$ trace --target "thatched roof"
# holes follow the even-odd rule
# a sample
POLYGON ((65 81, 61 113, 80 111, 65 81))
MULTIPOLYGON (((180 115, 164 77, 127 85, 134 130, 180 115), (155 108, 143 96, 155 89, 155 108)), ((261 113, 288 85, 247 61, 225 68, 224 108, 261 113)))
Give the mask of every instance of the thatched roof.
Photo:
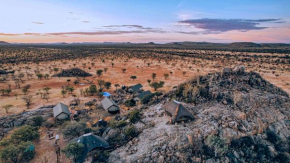
POLYGON ((97 148, 105 148, 109 147, 109 143, 107 141, 100 137, 92 134, 93 133, 88 133, 83 135, 78 138, 71 141, 72 142, 82 143, 84 146, 84 150, 81 158, 79 158, 78 162, 83 162, 85 159, 88 153, 97 148))
POLYGON ((167 103, 163 106, 163 107, 168 114, 169 112, 169 114, 172 118, 172 123, 178 122, 181 117, 185 117, 189 118, 193 120, 194 118, 194 116, 179 102, 174 100, 174 101, 167 103))
POLYGON ((64 105, 66 104, 60 103, 54 107, 53 110, 54 117, 57 117, 59 114, 64 113, 70 115, 71 114, 68 108, 68 106, 64 105))

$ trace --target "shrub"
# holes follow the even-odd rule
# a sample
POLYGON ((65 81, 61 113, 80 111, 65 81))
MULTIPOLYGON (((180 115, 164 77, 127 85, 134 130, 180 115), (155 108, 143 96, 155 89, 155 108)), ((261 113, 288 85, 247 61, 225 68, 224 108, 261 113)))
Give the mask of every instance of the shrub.
POLYGON ((69 143, 63 151, 62 149, 63 154, 64 152, 65 154, 68 158, 72 158, 74 161, 74 162, 81 157, 84 150, 84 145, 80 143, 74 142, 70 143, 69 143))
POLYGON ((128 123, 124 120, 118 121, 114 119, 111 119, 108 124, 110 128, 121 128, 126 126, 127 124, 128 123))
POLYGON ((268 139, 271 143, 276 144, 279 140, 280 142, 280 137, 275 133, 272 131, 269 130, 266 132, 267 136, 267 141, 268 139))
POLYGON ((127 100, 125 103, 126 108, 127 107, 131 107, 136 105, 136 104, 135 100, 131 99, 132 100, 127 100))
POLYGON ((22 142, 18 144, 11 144, 7 146, 4 147, 0 152, 0 157, 3 162, 3 163, 18 162, 29 162, 34 156, 34 149, 32 150, 30 150, 30 148, 33 144, 30 142, 22 142))
POLYGON ((156 95, 152 94, 148 94, 150 95, 147 95, 143 98, 141 102, 143 103, 141 104, 146 104, 150 102, 150 100, 156 95))
POLYGON ((42 116, 35 116, 31 118, 31 122, 30 125, 35 126, 41 126, 44 121, 44 120, 42 116))
POLYGON ((62 129, 62 133, 66 138, 71 137, 80 136, 80 134, 84 132, 86 128, 86 123, 84 122, 78 122, 74 123, 71 123, 65 126, 63 130, 62 129))
POLYGON ((216 157, 219 156, 221 156, 225 154, 228 150, 228 145, 226 144, 226 140, 221 138, 217 136, 212 135, 210 136, 206 139, 206 143, 212 150, 213 148, 216 157))
POLYGON ((36 128, 35 128, 31 126, 26 125, 21 127, 17 130, 11 135, 11 140, 15 142, 26 141, 32 141, 38 138, 39 138, 39 134, 36 128))
POLYGON ((129 125, 131 126, 126 127, 124 131, 125 137, 128 138, 136 136, 137 132, 134 126, 133 125, 129 125))
POLYGON ((128 117, 131 123, 135 123, 139 121, 141 118, 140 111, 135 109, 136 110, 131 110, 133 111, 129 112, 128 117))

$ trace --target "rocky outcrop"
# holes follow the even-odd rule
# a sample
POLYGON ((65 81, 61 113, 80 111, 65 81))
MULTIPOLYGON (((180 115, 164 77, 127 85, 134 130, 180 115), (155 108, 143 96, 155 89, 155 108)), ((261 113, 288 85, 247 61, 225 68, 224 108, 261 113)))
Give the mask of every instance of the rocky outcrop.
POLYGON ((152 105, 149 109, 144 111, 144 117, 142 120, 146 125, 141 133, 138 137, 138 143, 134 143, 128 144, 112 152, 109 161, 110 162, 201 162, 201 160, 208 162, 284 162, 290 159, 289 153, 290 149, 290 99, 287 93, 265 80, 258 74, 254 72, 246 72, 244 66, 239 66, 233 69, 225 69, 218 73, 213 73, 196 79, 180 85, 177 90, 171 92, 166 95, 162 102, 156 105, 152 105), (183 123, 172 125, 165 123, 171 119, 166 117, 162 108, 164 102, 171 99, 179 100, 196 118, 193 122, 183 123), (224 153, 216 157, 215 150, 205 141, 212 135, 225 140, 227 148, 224 153), (190 144, 189 137, 193 137, 193 145, 190 144))
POLYGON ((62 70, 62 72, 58 74, 52 76, 55 77, 85 77, 92 76, 92 74, 86 72, 78 68, 71 68, 73 69, 62 70))

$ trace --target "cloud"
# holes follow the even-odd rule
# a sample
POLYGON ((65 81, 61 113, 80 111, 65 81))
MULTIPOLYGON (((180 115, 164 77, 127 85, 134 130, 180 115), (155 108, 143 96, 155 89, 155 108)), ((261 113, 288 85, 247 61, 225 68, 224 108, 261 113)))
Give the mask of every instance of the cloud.
POLYGON ((252 19, 214 19, 205 18, 201 19, 191 19, 183 20, 178 22, 179 24, 197 28, 202 29, 210 33, 211 32, 225 32, 235 30, 241 31, 258 30, 264 29, 269 27, 263 27, 257 26, 263 23, 280 23, 282 19, 256 19, 250 20, 252 19))
POLYGON ((5 33, 0 33, 0 36, 19 36, 21 34, 17 34, 5 33))
POLYGON ((81 21, 84 23, 91 23, 88 21, 81 21))
POLYGON ((31 23, 41 25, 45 23, 39 22, 31 22, 31 23))
POLYGON ((102 27, 109 28, 119 28, 123 27, 130 28, 135 28, 145 30, 151 30, 155 29, 155 28, 140 26, 142 25, 107 25, 109 26, 104 26, 102 27))

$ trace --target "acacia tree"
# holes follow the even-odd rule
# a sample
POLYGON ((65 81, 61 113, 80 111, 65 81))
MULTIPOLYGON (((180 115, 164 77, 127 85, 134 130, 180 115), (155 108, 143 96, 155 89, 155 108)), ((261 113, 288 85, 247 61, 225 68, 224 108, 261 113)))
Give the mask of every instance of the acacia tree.
POLYGON ((117 92, 117 88, 121 86, 118 84, 113 85, 116 87, 116 90, 117 92))
POLYGON ((108 69, 109 68, 104 68, 104 72, 106 73, 108 69))
POLYGON ((31 95, 27 95, 23 97, 22 98, 26 104, 27 109, 29 109, 30 105, 31 105, 32 99, 33 96, 31 95))
POLYGON ((166 72, 164 75, 165 80, 167 80, 169 76, 168 72, 167 74, 166 72))
POLYGON ((130 78, 134 81, 137 77, 138 76, 131 76, 130 78))
POLYGON ((104 85, 107 90, 109 90, 111 86, 111 82, 105 82, 105 84, 104 85))
POLYGON ((126 71, 126 69, 122 69, 122 72, 125 73, 126 71))
POLYGON ((9 109, 13 107, 13 105, 9 104, 2 106, 3 110, 4 108, 7 114, 8 113, 9 109))
POLYGON ((156 77, 156 73, 152 73, 152 75, 151 75, 153 80, 153 82, 156 77))
POLYGON ((100 69, 99 71, 98 69, 96 73, 99 78, 102 74, 103 72, 103 70, 100 69))
POLYGON ((163 87, 164 83, 164 81, 159 81, 161 82, 154 82, 149 85, 153 88, 154 88, 155 91, 159 88, 163 87))

